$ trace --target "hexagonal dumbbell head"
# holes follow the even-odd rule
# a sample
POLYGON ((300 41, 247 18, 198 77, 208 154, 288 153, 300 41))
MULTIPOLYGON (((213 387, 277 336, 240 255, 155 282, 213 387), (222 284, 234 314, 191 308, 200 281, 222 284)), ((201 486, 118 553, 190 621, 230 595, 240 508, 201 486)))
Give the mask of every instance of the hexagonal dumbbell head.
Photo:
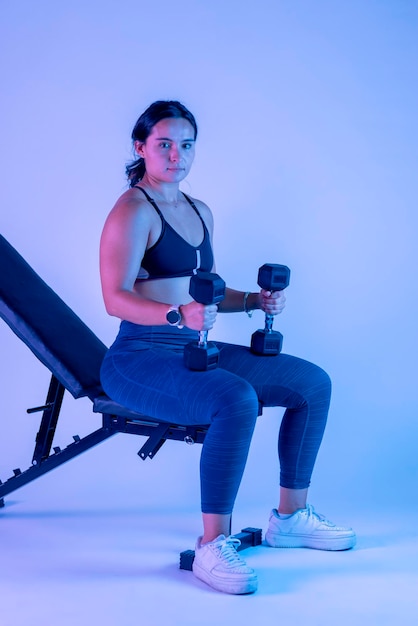
POLYGON ((290 270, 287 266, 283 265, 267 263, 259 268, 258 277, 258 285, 263 289, 270 291, 279 291, 284 289, 289 285, 290 275, 290 270))
POLYGON ((190 282, 189 292, 195 301, 205 305, 216 304, 222 301, 225 295, 225 282, 218 274, 207 272, 199 271, 191 277, 190 282))

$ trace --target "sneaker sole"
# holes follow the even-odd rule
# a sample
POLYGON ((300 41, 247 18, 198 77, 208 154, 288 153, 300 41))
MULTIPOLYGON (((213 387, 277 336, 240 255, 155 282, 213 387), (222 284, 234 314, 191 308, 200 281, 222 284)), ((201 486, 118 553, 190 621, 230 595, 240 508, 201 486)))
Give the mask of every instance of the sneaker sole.
POLYGON ((257 590, 258 584, 257 576, 254 574, 251 578, 247 578, 244 580, 236 580, 235 578, 227 579, 224 578, 220 579, 212 575, 202 568, 196 563, 194 561, 192 568, 194 575, 199 579, 218 591, 231 594, 240 595, 249 594, 253 593, 257 590))
POLYGON ((352 535, 346 537, 330 538, 327 539, 323 538, 313 538, 308 536, 298 535, 293 536, 279 535, 267 532, 265 538, 266 543, 271 547, 276 548, 306 548, 333 551, 341 551, 350 549, 354 547, 356 543, 356 537, 352 535))

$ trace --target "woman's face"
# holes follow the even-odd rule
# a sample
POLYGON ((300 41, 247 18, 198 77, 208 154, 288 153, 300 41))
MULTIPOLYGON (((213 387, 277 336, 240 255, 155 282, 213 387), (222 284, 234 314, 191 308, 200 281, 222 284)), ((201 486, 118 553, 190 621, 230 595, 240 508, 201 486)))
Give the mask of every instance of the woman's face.
POLYGON ((145 159, 146 176, 159 182, 177 183, 184 179, 189 172, 194 159, 195 149, 194 129, 188 121, 182 118, 166 118, 155 124, 145 143, 135 142, 135 147, 137 154, 145 159))

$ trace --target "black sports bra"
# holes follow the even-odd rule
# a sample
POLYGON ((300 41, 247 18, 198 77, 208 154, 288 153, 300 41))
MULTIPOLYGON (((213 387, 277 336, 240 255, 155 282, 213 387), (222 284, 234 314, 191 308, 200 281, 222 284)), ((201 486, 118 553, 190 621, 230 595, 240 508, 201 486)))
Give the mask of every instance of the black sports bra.
POLYGON ((196 212, 202 222, 204 233, 202 242, 197 246, 193 246, 180 236, 166 220, 155 202, 142 187, 134 186, 141 190, 158 214, 162 223, 161 233, 157 241, 145 251, 140 271, 137 280, 183 277, 192 276, 198 269, 208 272, 212 270, 214 259, 208 230, 195 204, 187 195, 183 193, 185 198, 196 212), (148 274, 144 276, 143 269, 148 274))

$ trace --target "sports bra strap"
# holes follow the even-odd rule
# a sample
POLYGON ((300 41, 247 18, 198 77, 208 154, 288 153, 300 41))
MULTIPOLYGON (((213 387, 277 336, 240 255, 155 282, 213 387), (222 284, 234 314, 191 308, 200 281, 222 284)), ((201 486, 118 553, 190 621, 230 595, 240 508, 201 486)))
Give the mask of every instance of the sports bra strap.
MULTIPOLYGON (((135 185, 134 187, 142 191, 146 198, 152 205, 162 220, 165 221, 165 219, 161 211, 155 201, 141 186, 135 185)), ((195 211, 201 220, 205 228, 203 220, 195 204, 192 199, 187 196, 184 192, 181 192, 184 197, 187 201, 192 207, 195 211)))
POLYGON ((160 217, 163 221, 165 221, 163 216, 162 213, 154 200, 142 187, 135 185, 134 187, 142 191, 146 198, 151 204, 157 212, 160 217))

